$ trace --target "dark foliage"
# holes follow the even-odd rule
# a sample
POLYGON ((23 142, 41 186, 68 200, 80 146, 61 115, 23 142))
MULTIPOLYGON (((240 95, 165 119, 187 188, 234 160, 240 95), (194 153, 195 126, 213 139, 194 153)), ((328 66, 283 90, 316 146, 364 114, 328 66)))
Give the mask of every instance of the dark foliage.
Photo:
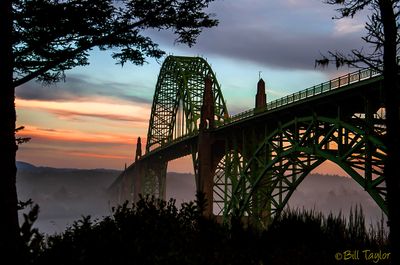
MULTIPOLYGON (((366 260, 362 252, 367 249, 376 252, 383 251, 388 252, 387 239, 387 235, 382 227, 370 227, 368 232, 366 228, 363 214, 361 208, 355 208, 355 211, 351 210, 348 222, 340 215, 336 217, 332 215, 326 217, 319 213, 312 211, 301 211, 297 210, 284 212, 281 216, 276 218, 262 237, 265 255, 264 256, 265 264, 305 264, 309 265, 318 264, 341 264, 344 260, 336 260, 335 254, 347 251, 359 251, 359 260, 353 259, 346 260, 351 264, 375 264, 370 260, 366 260)), ((378 264, 389 264, 389 259, 384 260, 380 260, 378 264)))
MULTIPOLYGON (((37 236, 25 237, 26 242, 33 242, 32 238, 39 239, 33 244, 27 245, 27 263, 32 264, 217 264, 223 265, 232 264, 338 264, 334 254, 348 250, 360 250, 369 249, 375 251, 386 251, 386 234, 379 229, 366 231, 362 211, 356 208, 348 221, 341 217, 327 216, 311 211, 288 211, 277 217, 266 231, 260 231, 244 226, 237 222, 229 226, 219 224, 212 220, 204 218, 201 209, 205 206, 201 195, 196 202, 184 203, 178 210, 173 199, 167 202, 149 197, 142 198, 137 204, 128 205, 127 202, 113 210, 113 215, 100 221, 94 221, 88 216, 76 222, 62 234, 54 235, 45 239, 37 236)), ((351 260, 352 264, 374 264, 373 261, 351 260)), ((31 228, 31 222, 29 218, 24 222, 28 222, 27 228, 31 228)), ((387 260, 380 260, 379 264, 387 264, 387 260)), ((33 208, 33 216, 37 213, 37 209, 33 208)))
POLYGON ((258 264, 253 258, 250 246, 256 242, 253 237, 249 236, 243 242, 243 237, 237 238, 229 234, 229 229, 203 217, 197 203, 184 203, 179 210, 172 199, 168 202, 148 197, 144 197, 135 205, 130 206, 126 203, 114 209, 113 215, 100 221, 93 221, 88 217, 84 217, 75 223, 62 234, 48 237, 46 246, 35 260, 35 264, 258 264))
POLYGON ((26 264, 30 264, 37 256, 43 249, 44 245, 44 236, 39 232, 37 228, 33 228, 33 223, 37 220, 39 212, 39 208, 40 207, 30 199, 24 202, 19 200, 18 207, 19 210, 23 210, 29 206, 31 210, 27 213, 24 213, 23 216, 24 221, 20 228, 19 235, 20 235, 19 246, 19 261, 26 264))
POLYGON ((88 52, 95 47, 105 50, 113 49, 112 57, 122 65, 128 61, 139 65, 144 63, 146 57, 160 58, 165 52, 146 34, 146 30, 168 30, 176 35, 176 42, 193 45, 202 29, 216 26, 218 22, 204 11, 213 0, 116 0, 19 0, 13 2, 14 25, 13 32, 14 77, 14 86, 20 85, 32 79, 38 79, 45 82, 54 82, 64 78, 64 71, 74 67, 88 64, 88 52))
MULTIPOLYGON (((17 145, 18 145, 29 142, 32 139, 29 137, 16 137, 15 140, 17 145)), ((21 126, 15 129, 15 133, 17 133, 25 128, 24 126, 21 126)))

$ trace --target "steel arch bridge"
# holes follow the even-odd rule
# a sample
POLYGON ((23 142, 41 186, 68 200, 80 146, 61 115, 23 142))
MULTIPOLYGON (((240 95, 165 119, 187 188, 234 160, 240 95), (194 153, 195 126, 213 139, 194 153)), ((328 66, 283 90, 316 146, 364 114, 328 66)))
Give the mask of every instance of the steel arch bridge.
POLYGON ((197 191, 204 193, 209 203, 205 215, 219 217, 227 222, 232 214, 237 214, 258 226, 265 227, 273 217, 281 213, 296 188, 313 169, 328 160, 338 165, 365 190, 383 211, 387 213, 385 181, 383 171, 386 149, 383 139, 387 130, 384 125, 385 113, 382 98, 382 77, 379 72, 371 69, 360 70, 298 92, 266 104, 265 84, 262 78, 258 84, 255 108, 233 116, 229 116, 219 84, 211 68, 205 60, 199 57, 185 57, 169 56, 162 65, 155 90, 146 143, 146 153, 142 156, 140 138, 137 147, 136 160, 119 176, 109 189, 118 201, 137 200, 140 193, 165 198, 165 180, 168 161, 188 155, 192 155, 197 191))

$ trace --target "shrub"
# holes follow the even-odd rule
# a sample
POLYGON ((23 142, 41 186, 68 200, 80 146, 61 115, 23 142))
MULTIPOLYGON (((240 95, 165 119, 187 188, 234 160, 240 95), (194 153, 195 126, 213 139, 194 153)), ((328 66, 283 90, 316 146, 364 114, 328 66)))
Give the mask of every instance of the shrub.
MULTIPOLYGON (((276 217, 267 230, 263 231, 243 226, 238 221, 230 226, 219 224, 213 220, 204 218, 202 213, 205 203, 203 197, 199 196, 196 202, 183 203, 178 210, 173 199, 167 202, 147 196, 142 198, 135 204, 125 203, 113 209, 113 214, 101 220, 92 220, 89 215, 77 221, 63 233, 50 236, 45 239, 37 232, 32 233, 32 222, 37 216, 37 209, 33 207, 33 214, 26 216, 25 237, 25 248, 30 254, 26 256, 26 263, 43 265, 50 264, 114 264, 143 264, 147 265, 212 264, 280 264, 308 264, 338 264, 334 254, 349 249, 353 250, 360 249, 385 250, 387 246, 387 235, 379 229, 366 229, 361 208, 357 208, 351 213, 348 222, 340 215, 335 218, 332 214, 327 217, 314 211, 289 210, 276 217)), ((361 260, 352 260, 350 264, 372 264, 361 260)), ((378 264, 388 264, 386 260, 378 264)))

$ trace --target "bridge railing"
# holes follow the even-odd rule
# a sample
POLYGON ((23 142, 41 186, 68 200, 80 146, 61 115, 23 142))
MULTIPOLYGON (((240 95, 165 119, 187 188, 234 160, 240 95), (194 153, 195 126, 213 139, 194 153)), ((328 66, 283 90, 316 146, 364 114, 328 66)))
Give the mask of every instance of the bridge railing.
POLYGON ((320 84, 292 94, 276 100, 269 102, 264 108, 258 109, 253 108, 235 115, 231 116, 229 120, 224 124, 230 123, 250 117, 257 113, 265 112, 271 110, 297 102, 317 95, 325 93, 332 90, 378 76, 381 74, 381 70, 376 70, 369 68, 344 75, 326 82, 320 84))

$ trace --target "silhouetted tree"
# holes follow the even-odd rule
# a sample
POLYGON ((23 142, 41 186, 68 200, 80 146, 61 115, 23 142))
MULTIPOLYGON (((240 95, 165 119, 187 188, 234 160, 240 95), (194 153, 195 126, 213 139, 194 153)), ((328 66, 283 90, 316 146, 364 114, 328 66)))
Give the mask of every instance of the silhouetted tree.
POLYGON ((217 26, 217 21, 204 11, 213 0, 42 0, 0 0, 0 146, 2 173, 0 184, 0 208, 2 212, 1 223, 1 243, 0 248, 6 255, 2 255, 1 259, 15 258, 16 249, 19 232, 17 212, 16 173, 15 159, 17 148, 15 133, 16 116, 14 103, 15 87, 34 79, 44 82, 54 82, 64 79, 65 71, 74 67, 88 64, 89 51, 96 47, 102 50, 113 49, 112 57, 122 65, 128 61, 141 66, 147 57, 160 58, 164 53, 153 40, 145 35, 145 30, 171 30, 177 37, 177 42, 193 45, 203 28, 217 26))
MULTIPOLYGON (((384 172, 387 190, 388 213, 388 218, 390 230, 390 239, 392 244, 393 264, 399 264, 400 258, 398 252, 398 246, 400 246, 400 212, 397 205, 400 200, 400 176, 399 172, 400 158, 400 102, 399 67, 397 62, 397 58, 400 38, 398 30, 399 28, 398 21, 400 13, 400 0, 327 0, 327 3, 333 5, 339 5, 338 11, 340 15, 338 18, 348 17, 352 17, 363 9, 369 8, 372 12, 366 25, 367 35, 363 40, 374 47, 371 51, 359 50, 352 50, 351 54, 345 55, 339 52, 330 52, 330 55, 338 68, 343 65, 358 65, 363 64, 381 71, 384 77, 383 84, 383 94, 385 107, 386 123, 386 128, 385 143, 387 147, 387 155, 384 167, 384 172), (379 67, 383 65, 383 69, 379 67)), ((327 57, 316 61, 317 64, 326 65, 331 61, 327 57)))

